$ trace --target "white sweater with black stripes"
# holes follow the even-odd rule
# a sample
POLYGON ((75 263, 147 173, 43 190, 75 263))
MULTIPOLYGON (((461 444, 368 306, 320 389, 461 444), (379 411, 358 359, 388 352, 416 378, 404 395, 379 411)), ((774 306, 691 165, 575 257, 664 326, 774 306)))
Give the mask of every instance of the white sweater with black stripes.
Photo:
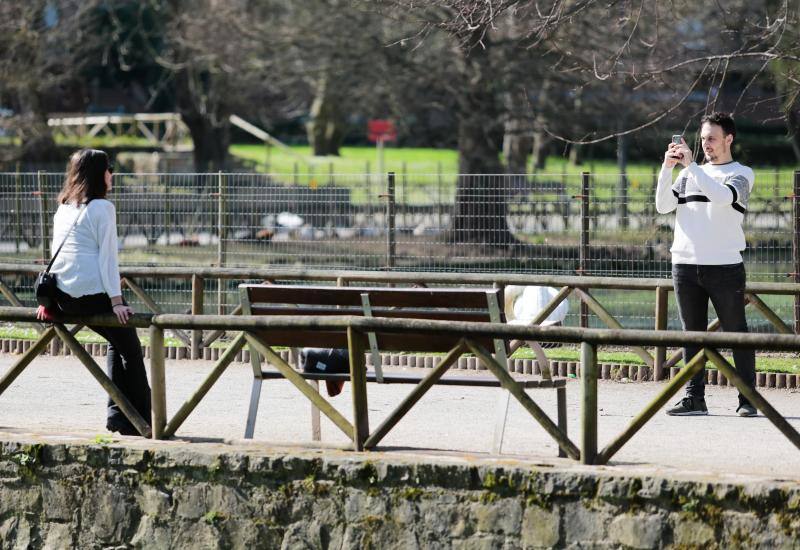
POLYGON ((673 264, 718 265, 742 263, 741 253, 746 245, 742 224, 754 181, 754 173, 750 168, 734 161, 725 164, 705 164, 701 166, 693 163, 680 171, 676 180, 672 182, 672 169, 662 166, 658 181, 656 195, 656 208, 659 213, 665 214, 677 209, 673 243, 671 249, 673 264))

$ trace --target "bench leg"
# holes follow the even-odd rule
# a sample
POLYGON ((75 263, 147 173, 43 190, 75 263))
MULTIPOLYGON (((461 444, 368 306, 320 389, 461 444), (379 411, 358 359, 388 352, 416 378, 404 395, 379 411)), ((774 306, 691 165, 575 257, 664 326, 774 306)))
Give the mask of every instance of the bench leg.
POLYGON ((254 378, 251 391, 251 395, 244 437, 246 439, 253 439, 255 425, 259 403, 261 390, 261 386, 263 381, 261 378, 254 378))
MULTIPOLYGON (((311 423, 312 441, 321 441, 321 417, 319 408, 312 403, 311 404, 311 423)), ((318 393, 319 391, 319 380, 308 381, 315 388, 318 393)))
POLYGON ((262 380, 262 374, 261 359, 258 352, 253 345, 249 345, 251 364, 254 376, 245 430, 244 438, 249 440, 253 438, 258 409, 260 399, 262 380))
POLYGON ((494 434, 493 438, 492 451, 495 454, 501 454, 502 450, 502 446, 507 419, 510 397, 510 392, 504 389, 501 389, 496 406, 496 418, 494 434))
MULTIPOLYGON (((557 427, 563 432, 565 436, 568 436, 567 425, 566 394, 566 387, 559 387, 556 389, 557 397, 557 427)), ((563 448, 559 446, 558 456, 566 459, 567 455, 563 448)))

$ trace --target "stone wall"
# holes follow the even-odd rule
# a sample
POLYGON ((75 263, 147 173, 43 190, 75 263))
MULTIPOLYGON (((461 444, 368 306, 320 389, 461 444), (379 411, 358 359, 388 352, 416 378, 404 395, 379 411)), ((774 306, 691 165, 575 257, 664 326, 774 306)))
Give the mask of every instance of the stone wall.
POLYGON ((670 478, 651 474, 622 474, 620 468, 601 469, 523 464, 513 460, 494 461, 447 457, 426 460, 412 455, 360 454, 341 451, 296 451, 288 454, 262 450, 255 445, 234 447, 209 443, 112 443, 99 438, 95 443, 0 442, 0 548, 396 548, 505 548, 571 547, 576 548, 800 548, 800 484, 776 482, 670 478))

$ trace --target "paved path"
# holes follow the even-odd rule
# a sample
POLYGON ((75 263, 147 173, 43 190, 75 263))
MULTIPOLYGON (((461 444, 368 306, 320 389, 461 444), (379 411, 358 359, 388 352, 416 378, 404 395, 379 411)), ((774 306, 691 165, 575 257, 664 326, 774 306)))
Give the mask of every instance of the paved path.
MULTIPOLYGON (((653 466, 660 471, 678 473, 720 473, 749 474, 780 479, 800 479, 800 452, 765 417, 741 418, 735 415, 736 393, 732 388, 708 387, 709 417, 671 418, 660 412, 614 457, 613 464, 626 469, 653 466)), ((91 436, 105 433, 104 396, 98 384, 75 358, 44 356, 36 359, 0 398, 0 432, 52 434, 77 433, 91 436)), ((481 458, 489 453, 498 389, 434 387, 382 442, 382 451, 417 449, 424 453, 461 451, 481 458)), ((233 363, 178 433, 179 437, 219 438, 236 441, 242 437, 251 381, 250 366, 233 363)), ((310 441, 309 403, 286 381, 265 381, 255 437, 256 441, 294 444, 310 441)), ((599 382, 599 416, 600 448, 621 431, 663 385, 654 383, 599 382)), ((550 462, 556 455, 556 445, 513 399, 503 450, 506 455, 550 462)), ((173 414, 187 396, 197 387, 213 365, 208 361, 167 361, 168 414, 173 414)), ((411 386, 368 385, 370 422, 373 427, 405 396, 411 386)), ((762 394, 800 431, 800 390, 763 389, 762 394)), ((568 380, 568 412, 571 440, 579 442, 579 381, 568 380)), ((555 419, 555 391, 533 390, 529 394, 555 419)), ((342 445, 348 440, 323 416, 323 444, 342 445)), ((332 401, 346 417, 352 418, 348 387, 332 401)), ((0 373, 5 373, 17 356, 0 355, 0 373)))

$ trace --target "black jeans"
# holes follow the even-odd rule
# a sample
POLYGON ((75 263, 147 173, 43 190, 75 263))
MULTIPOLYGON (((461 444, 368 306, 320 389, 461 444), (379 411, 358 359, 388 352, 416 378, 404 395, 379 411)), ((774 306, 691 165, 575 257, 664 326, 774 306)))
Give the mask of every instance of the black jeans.
MULTIPOLYGON (((673 264, 672 275, 678 307, 683 329, 689 331, 706 331, 708 322, 708 303, 710 299, 717 314, 723 331, 736 332, 749 332, 745 315, 745 303, 744 296, 746 275, 743 263, 727 265, 709 265, 673 264)), ((749 386, 753 387, 755 382, 755 350, 738 349, 733 351, 735 367, 739 374, 749 386)), ((687 394, 696 397, 704 397, 705 387, 705 367, 691 379, 687 386, 687 394)), ((688 346, 684 348, 684 361, 687 362, 700 351, 700 347, 688 346)), ((739 404, 748 403, 747 399, 739 392, 739 404)))
MULTIPOLYGON (((151 393, 146 374, 140 342, 135 327, 112 327, 90 326, 90 328, 108 341, 109 345, 106 359, 108 376, 149 425, 151 421, 151 393)), ((105 293, 82 296, 78 298, 72 297, 58 289, 56 300, 59 307, 64 313, 85 315, 113 313, 110 298, 105 293)), ((132 428, 133 426, 117 405, 109 397, 107 412, 107 423, 132 428)))

